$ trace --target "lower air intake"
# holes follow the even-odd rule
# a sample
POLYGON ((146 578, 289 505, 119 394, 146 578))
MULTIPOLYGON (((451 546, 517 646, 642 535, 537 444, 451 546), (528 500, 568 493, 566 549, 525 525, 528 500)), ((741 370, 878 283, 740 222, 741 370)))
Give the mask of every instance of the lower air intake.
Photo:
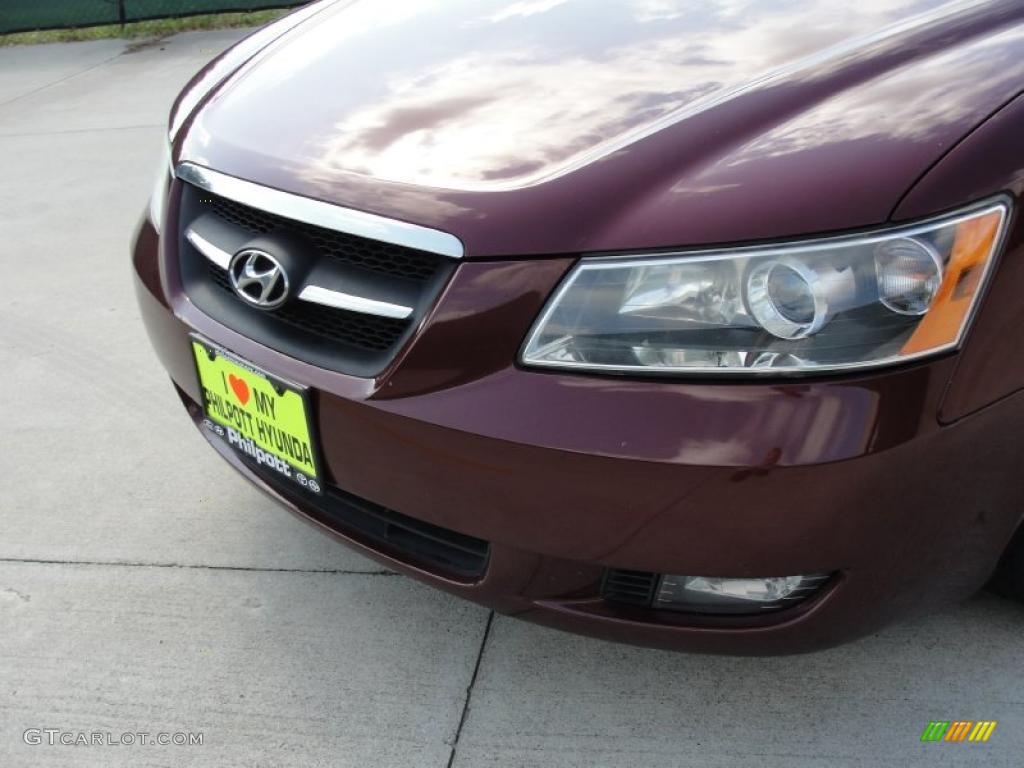
POLYGON ((643 606, 650 606, 654 599, 660 575, 654 573, 638 571, 609 569, 606 573, 602 588, 602 596, 607 600, 614 602, 643 606))
POLYGON ((250 464, 260 477, 286 498, 300 497, 303 508, 313 507, 317 518, 339 532, 398 560, 459 581, 475 582, 485 574, 489 557, 489 545, 486 541, 406 516, 332 486, 327 487, 323 495, 316 495, 285 483, 250 464))

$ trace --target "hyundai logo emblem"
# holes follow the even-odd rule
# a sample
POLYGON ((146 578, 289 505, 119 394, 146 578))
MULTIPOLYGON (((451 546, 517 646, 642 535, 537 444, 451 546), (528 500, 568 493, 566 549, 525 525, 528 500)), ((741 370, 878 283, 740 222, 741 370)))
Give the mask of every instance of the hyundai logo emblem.
POLYGON ((270 310, 279 307, 289 298, 289 285, 288 276, 278 260, 267 252, 257 249, 244 249, 234 255, 229 266, 229 272, 231 284, 236 294, 246 302, 261 309, 270 310))

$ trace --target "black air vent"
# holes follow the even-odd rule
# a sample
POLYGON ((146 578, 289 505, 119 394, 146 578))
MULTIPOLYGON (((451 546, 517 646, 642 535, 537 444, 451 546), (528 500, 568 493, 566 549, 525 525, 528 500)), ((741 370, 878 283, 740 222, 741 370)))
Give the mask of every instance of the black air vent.
POLYGON ((658 583, 659 575, 654 573, 638 571, 610 569, 606 572, 602 588, 602 595, 606 600, 634 605, 650 606, 654 599, 658 583))
POLYGON ((266 482, 286 498, 301 497, 304 508, 314 507, 318 518, 341 533, 349 536, 382 553, 426 570, 464 582, 476 581, 485 573, 489 557, 489 545, 486 541, 406 516, 329 485, 322 496, 299 490, 294 484, 287 484, 243 459, 266 482))

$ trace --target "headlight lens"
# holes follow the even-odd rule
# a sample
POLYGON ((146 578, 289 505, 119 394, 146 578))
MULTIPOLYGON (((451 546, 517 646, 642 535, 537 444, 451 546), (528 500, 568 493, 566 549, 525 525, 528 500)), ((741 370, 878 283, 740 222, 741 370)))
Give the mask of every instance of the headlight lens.
POLYGON ((171 150, 170 143, 165 143, 150 200, 150 209, 149 216, 151 222, 158 233, 162 230, 173 173, 171 162, 171 150))
POLYGON ((922 224, 871 234, 766 248, 751 248, 643 258, 588 258, 580 262, 545 309, 527 339, 521 359, 528 365, 629 372, 775 373, 836 370, 889 365, 958 347, 987 280, 1008 216, 1008 203, 999 201, 922 224))

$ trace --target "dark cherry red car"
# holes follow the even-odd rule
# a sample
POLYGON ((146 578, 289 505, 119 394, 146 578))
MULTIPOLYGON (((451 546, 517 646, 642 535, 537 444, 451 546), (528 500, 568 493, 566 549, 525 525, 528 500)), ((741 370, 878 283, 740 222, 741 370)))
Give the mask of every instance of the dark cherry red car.
POLYGON ((150 338, 188 413, 224 460, 291 511, 391 568, 513 616, 615 640, 687 650, 757 654, 806 651, 857 638, 901 617, 968 596, 994 578, 1004 593, 1024 594, 1022 435, 1024 428, 1024 232, 1017 212, 1024 181, 1024 7, 1017 1, 871 0, 855 3, 514 0, 354 2, 323 0, 261 29, 210 63, 185 89, 172 109, 165 160, 132 249, 139 301, 150 338))

